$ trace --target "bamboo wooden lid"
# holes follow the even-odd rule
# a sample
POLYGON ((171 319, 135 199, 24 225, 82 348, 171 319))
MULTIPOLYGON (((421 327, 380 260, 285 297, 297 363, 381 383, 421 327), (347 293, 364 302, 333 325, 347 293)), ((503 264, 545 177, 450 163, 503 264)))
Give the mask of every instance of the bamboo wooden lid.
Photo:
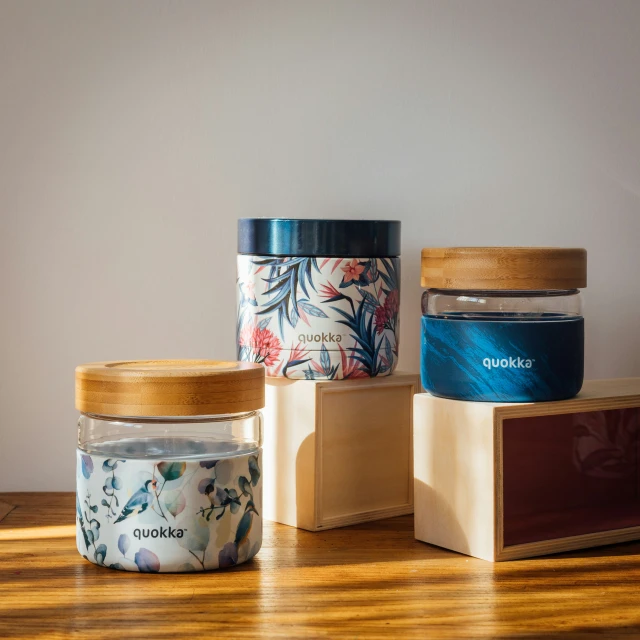
POLYGON ((247 412, 263 408, 265 403, 265 368, 260 364, 206 360, 160 360, 156 361, 120 361, 92 363, 78 366, 75 373, 76 385, 76 408, 81 412, 101 415, 138 417, 151 416, 205 416, 247 412))
POLYGON ((586 250, 581 248, 500 247, 454 247, 452 248, 426 248, 422 250, 421 271, 421 285, 425 288, 468 290, 560 290, 584 288, 587 282, 586 273, 587 257, 586 250))

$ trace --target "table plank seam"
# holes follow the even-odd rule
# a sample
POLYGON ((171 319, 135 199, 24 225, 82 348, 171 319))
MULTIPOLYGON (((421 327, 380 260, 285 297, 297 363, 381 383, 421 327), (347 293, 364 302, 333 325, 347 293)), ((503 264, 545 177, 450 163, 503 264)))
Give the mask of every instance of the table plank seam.
POLYGON ((0 502, 0 524, 16 507, 16 505, 11 504, 4 502, 0 502))

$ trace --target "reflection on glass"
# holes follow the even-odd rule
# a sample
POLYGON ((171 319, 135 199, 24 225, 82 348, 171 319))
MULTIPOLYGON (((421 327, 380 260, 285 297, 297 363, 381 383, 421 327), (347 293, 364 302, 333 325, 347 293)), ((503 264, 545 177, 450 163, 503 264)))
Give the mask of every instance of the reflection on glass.
POLYGON ((640 525, 640 469, 638 463, 638 408, 509 419, 503 422, 504 542, 505 546, 640 525))

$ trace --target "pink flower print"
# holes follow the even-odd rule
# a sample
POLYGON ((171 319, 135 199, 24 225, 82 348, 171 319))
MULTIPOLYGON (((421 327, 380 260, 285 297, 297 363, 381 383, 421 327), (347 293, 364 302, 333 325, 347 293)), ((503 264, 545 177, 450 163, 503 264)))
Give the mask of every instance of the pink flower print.
POLYGON ((376 329, 377 334, 382 334, 385 328, 385 324, 387 319, 385 307, 382 305, 375 308, 375 314, 374 321, 376 329))
POLYGON ((318 293, 319 296, 327 299, 341 296, 341 294, 330 282, 326 282, 328 283, 320 285, 320 290, 318 293))
POLYGON ((247 347, 252 353, 254 362, 262 363, 267 367, 273 366, 277 361, 282 348, 279 340, 272 331, 266 328, 260 328, 255 324, 247 323, 242 330, 240 334, 239 341, 241 347, 247 347))
POLYGON ((358 280, 360 276, 364 271, 365 267, 359 264, 357 259, 353 259, 351 262, 347 263, 347 265, 341 268, 345 274, 343 278, 344 282, 349 282, 353 280, 358 280))
POLYGON ((390 318, 397 314, 399 309, 399 297, 397 289, 390 290, 385 300, 385 307, 387 310, 387 314, 389 318, 390 318))
POLYGON ((368 373, 359 366, 359 362, 354 358, 353 354, 347 358, 347 354, 341 345, 338 345, 340 351, 343 374, 343 378, 347 379, 364 378, 370 377, 368 373))
POLYGON ((252 281, 248 281, 242 284, 243 288, 244 287, 247 297, 251 298, 255 298, 256 297, 255 292, 255 283, 252 281))
POLYGON ((395 327, 399 306, 399 297, 397 289, 392 289, 388 294, 383 305, 378 306, 375 311, 374 318, 374 322, 377 334, 382 334, 385 329, 391 329, 395 331, 395 327))
POLYGON ((282 371, 283 377, 288 377, 287 371, 290 367, 294 367, 309 361, 308 357, 309 353, 301 343, 298 343, 295 347, 292 342, 289 358, 282 371))
POLYGON ((294 347, 292 343, 292 346, 290 352, 289 362, 303 360, 309 355, 309 351, 304 348, 300 342, 294 347))

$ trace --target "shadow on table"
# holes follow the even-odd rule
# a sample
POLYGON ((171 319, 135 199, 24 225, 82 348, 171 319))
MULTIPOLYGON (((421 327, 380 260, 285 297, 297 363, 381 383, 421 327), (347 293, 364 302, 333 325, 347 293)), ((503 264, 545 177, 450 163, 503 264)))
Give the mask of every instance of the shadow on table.
MULTIPOLYGON (((201 637, 211 631, 230 637, 277 634, 280 638, 307 635, 381 637, 387 628, 389 637, 465 637, 461 630, 468 629, 468 637, 516 638, 568 638, 596 634, 608 638, 635 634, 640 617, 634 592, 619 587, 640 581, 640 559, 624 553, 632 544, 520 561, 494 564, 437 549, 413 540, 410 516, 316 533, 268 524, 265 538, 268 544, 253 561, 228 570, 206 573, 172 574, 143 574, 108 570, 83 560, 75 549, 75 538, 33 539, 27 544, 12 541, 0 545, 0 637, 33 638, 84 632, 93 638, 136 637, 134 630, 144 630, 144 636, 201 637), (626 562, 606 562, 607 557, 626 557, 626 562), (580 564, 567 566, 572 557, 585 558, 580 564), (564 631, 547 631, 552 626, 573 627, 564 631), (601 619, 615 616, 619 623, 601 619)), ((69 514, 65 512, 49 521, 50 526, 68 526, 69 514)))
POLYGON ((535 577, 523 570, 521 563, 483 564, 484 572, 432 570, 427 574, 413 573, 399 566, 375 573, 364 567, 344 575, 300 568, 300 572, 281 571, 274 565, 263 566, 257 560, 236 569, 206 574, 166 574, 158 575, 112 572, 87 563, 58 569, 28 570, 22 578, 32 584, 0 585, 0 594, 8 593, 7 586, 23 594, 17 607, 0 597, 0 629, 11 630, 1 637, 31 638, 82 631, 93 638, 111 637, 202 637, 213 630, 221 637, 298 637, 302 635, 334 637, 419 637, 564 638, 597 635, 607 638, 630 637, 639 629, 640 617, 634 596, 629 592, 608 611, 609 604, 597 597, 607 585, 624 582, 626 568, 612 565, 606 569, 591 564, 580 572, 556 571, 552 566, 535 577), (583 598, 578 591, 570 599, 571 589, 589 587, 583 598), (600 620, 606 613, 616 616, 620 623, 600 620), (554 626, 566 626, 566 630, 548 630, 554 626))
MULTIPOLYGON (((67 508, 47 514, 45 531, 68 531, 69 535, 0 541, 0 636, 10 638, 65 637, 81 631, 94 638, 155 636, 159 637, 202 636, 212 631, 234 637, 275 634, 285 638, 306 635, 380 637, 387 629, 389 637, 462 637, 465 627, 471 637, 514 638, 569 638, 596 634, 608 638, 635 635, 640 619, 634 585, 640 586, 640 559, 637 542, 512 562, 494 564, 435 548, 413 540, 412 518, 408 516, 315 533, 265 522, 265 545, 255 560, 231 569, 207 573, 171 574, 146 574, 112 571, 84 561, 75 550, 73 498, 67 508), (555 625, 570 628, 550 631, 555 625)), ((8 517, 13 532, 39 529, 13 525, 31 520, 17 512, 8 517)))

